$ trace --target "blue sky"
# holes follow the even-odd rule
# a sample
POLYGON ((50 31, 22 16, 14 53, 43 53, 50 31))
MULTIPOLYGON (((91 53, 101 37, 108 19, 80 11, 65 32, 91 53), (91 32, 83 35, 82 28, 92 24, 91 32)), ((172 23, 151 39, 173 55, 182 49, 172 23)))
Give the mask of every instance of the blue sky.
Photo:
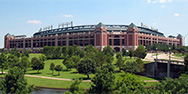
MULTIPOLYGON (((97 24, 101 22, 105 24, 123 24, 127 25, 133 22, 137 25, 139 25, 143 22, 149 26, 155 27, 165 34, 165 36, 172 35, 176 36, 178 32, 184 36, 188 33, 188 0, 0 0, 0 48, 4 48, 4 35, 8 33, 16 35, 22 35, 24 34, 30 37, 41 28, 49 25, 53 25, 53 29, 57 27, 59 23, 73 21, 74 25, 89 24, 97 24)), ((188 35, 186 38, 186 45, 188 45, 188 35)))

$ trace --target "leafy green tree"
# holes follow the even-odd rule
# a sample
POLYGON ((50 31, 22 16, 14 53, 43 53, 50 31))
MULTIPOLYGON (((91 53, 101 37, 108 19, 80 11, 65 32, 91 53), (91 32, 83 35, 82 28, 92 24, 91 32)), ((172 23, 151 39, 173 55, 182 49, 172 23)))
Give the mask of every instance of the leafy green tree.
POLYGON ((69 60, 65 60, 67 61, 62 63, 66 66, 67 70, 68 70, 75 67, 74 65, 75 65, 73 61, 71 59, 67 59, 69 60))
POLYGON ((24 51, 22 54, 22 56, 24 56, 29 57, 29 55, 28 51, 24 51))
POLYGON ((111 72, 107 71, 109 70, 105 68, 101 70, 99 70, 101 69, 97 70, 97 72, 93 78, 92 78, 91 82, 92 82, 90 90, 91 93, 101 94, 105 94, 112 93, 113 89, 114 91, 115 79, 115 75, 111 72))
POLYGON ((115 66, 113 64, 109 63, 107 63, 107 64, 102 66, 102 70, 104 68, 108 69, 109 72, 113 72, 114 74, 115 70, 115 66))
POLYGON ((0 89, 1 91, 2 89, 2 94, 30 94, 33 90, 33 86, 29 86, 27 83, 27 81, 28 80, 24 79, 24 75, 23 71, 19 68, 18 67, 15 67, 11 68, 8 72, 8 73, 5 77, 5 79, 1 80, 0 89))
POLYGON ((117 59, 121 57, 122 57, 122 53, 121 52, 117 52, 119 53, 116 53, 116 57, 117 59))
POLYGON ((77 47, 73 49, 76 49, 74 51, 74 55, 76 56, 80 56, 78 57, 82 58, 86 55, 85 54, 84 50, 83 50, 80 48, 76 46, 77 47))
POLYGON ((31 68, 32 66, 33 70, 37 70, 39 74, 39 70, 40 70, 44 69, 44 65, 45 63, 41 60, 35 57, 33 59, 32 57, 31 64, 31 68))
POLYGON ((27 70, 27 68, 31 67, 30 66, 30 62, 28 58, 28 57, 25 56, 21 58, 21 64, 20 62, 21 68, 22 69, 24 70, 24 75, 25 73, 27 70))
POLYGON ((128 73, 127 72, 122 80, 118 80, 115 86, 116 88, 114 93, 117 94, 143 94, 147 92, 147 91, 144 86, 144 83, 138 80, 138 79, 135 75, 128 73))
POLYGON ((101 51, 99 52, 95 55, 94 61, 96 62, 97 67, 102 67, 102 65, 106 63, 106 54, 105 56, 104 52, 101 51))
POLYGON ((63 46, 62 49, 63 56, 64 58, 68 56, 68 50, 66 46, 63 46))
POLYGON ((143 45, 139 45, 135 52, 135 55, 136 57, 144 59, 145 58, 147 54, 145 49, 143 45))
POLYGON ((57 65, 55 68, 56 71, 58 71, 58 75, 60 75, 60 71, 64 70, 62 69, 64 68, 60 65, 57 65))
POLYGON ((62 56, 61 55, 62 50, 60 46, 56 46, 58 47, 54 47, 53 52, 53 58, 58 59, 62 56))
POLYGON ((129 55, 131 59, 134 55, 134 50, 130 49, 129 51, 129 55))
POLYGON ((106 57, 106 62, 108 63, 112 63, 114 60, 114 56, 113 56, 109 54, 108 54, 104 57, 106 57))
POLYGON ((140 65, 141 72, 143 72, 145 70, 144 67, 143 61, 139 58, 137 58, 136 61, 136 63, 140 65))
POLYGON ((14 68, 12 67, 16 66, 20 67, 20 61, 18 57, 11 54, 8 56, 8 67, 10 68, 14 68))
POLYGON ((108 46, 103 48, 103 51, 105 55, 109 54, 113 56, 114 56, 114 51, 108 44, 108 46))
POLYGON ((93 59, 87 58, 83 58, 85 59, 82 59, 78 65, 78 69, 77 69, 80 74, 83 74, 87 75, 88 79, 89 78, 89 74, 94 73, 95 73, 96 69, 96 65, 95 61, 91 60, 93 59))
POLYGON ((117 61, 116 62, 116 66, 119 67, 119 71, 120 71, 125 61, 124 59, 123 61, 123 57, 119 57, 117 61))
POLYGON ((0 58, 0 67, 2 71, 2 75, 3 74, 3 70, 7 69, 8 67, 7 68, 8 64, 7 57, 4 53, 1 53, 0 58))
POLYGON ((77 67, 81 59, 79 56, 73 56, 69 59, 73 61, 74 67, 75 68, 77 69, 77 67))
POLYGON ((81 84, 82 80, 76 79, 71 85, 69 89, 68 87, 68 91, 64 93, 67 94, 85 94, 86 93, 86 89, 85 91, 81 86, 80 88, 80 82, 81 84))
POLYGON ((84 50, 87 54, 88 53, 92 52, 97 53, 98 51, 98 49, 91 45, 87 45, 84 50))
POLYGON ((161 94, 187 94, 188 92, 188 88, 187 90, 188 86, 188 78, 187 80, 188 75, 186 74, 181 75, 179 78, 171 79, 173 78, 166 78, 166 80, 164 80, 160 83, 156 85, 151 88, 149 93, 154 93, 150 91, 152 91, 157 92, 161 94))
POLYGON ((125 50, 122 51, 122 56, 128 56, 130 54, 125 50))
POLYGON ((184 65, 181 69, 181 72, 184 73, 188 73, 188 52, 187 52, 184 58, 184 65))
POLYGON ((133 61, 134 62, 127 61, 126 63, 122 65, 122 69, 124 72, 135 73, 133 74, 140 73, 141 72, 141 68, 139 64, 137 62, 133 61))
POLYGON ((43 54, 39 56, 40 61, 44 62, 46 60, 46 56, 43 54))
POLYGON ((74 47, 73 46, 69 46, 68 49, 68 53, 69 57, 72 57, 74 54, 74 47))
POLYGON ((53 64, 52 62, 50 65, 50 69, 52 72, 52 76, 54 74, 55 66, 54 62, 53 64))

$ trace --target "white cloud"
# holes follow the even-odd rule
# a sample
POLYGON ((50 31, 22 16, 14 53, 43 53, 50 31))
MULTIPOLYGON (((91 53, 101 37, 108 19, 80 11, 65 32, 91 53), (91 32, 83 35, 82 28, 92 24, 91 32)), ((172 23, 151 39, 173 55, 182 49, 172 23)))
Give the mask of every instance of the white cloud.
POLYGON ((162 8, 163 8, 167 7, 164 5, 159 6, 162 8))
POLYGON ((148 3, 168 3, 173 2, 173 0, 147 0, 148 3))
POLYGON ((41 24, 43 23, 39 20, 28 20, 27 23, 37 24, 41 24))
POLYGON ((64 17, 70 18, 73 17, 72 15, 62 14, 63 13, 59 14, 64 17))
POLYGON ((178 13, 174 13, 174 16, 180 16, 180 14, 178 13))
POLYGON ((147 0, 148 3, 151 3, 151 0, 147 0))

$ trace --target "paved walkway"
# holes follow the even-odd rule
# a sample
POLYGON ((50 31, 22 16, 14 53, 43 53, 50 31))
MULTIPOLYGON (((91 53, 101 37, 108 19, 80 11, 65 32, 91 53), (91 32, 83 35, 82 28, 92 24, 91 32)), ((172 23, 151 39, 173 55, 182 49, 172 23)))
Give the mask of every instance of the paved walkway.
MULTIPOLYGON (((74 81, 76 80, 70 79, 60 78, 50 77, 44 76, 30 75, 25 74, 25 76, 30 77, 42 78, 47 79, 57 80, 68 81, 74 81)), ((160 82, 157 80, 144 80, 144 82, 160 82)), ((91 80, 82 80, 82 82, 91 82, 91 80)), ((3 72, 6 74, 8 72, 3 72)))

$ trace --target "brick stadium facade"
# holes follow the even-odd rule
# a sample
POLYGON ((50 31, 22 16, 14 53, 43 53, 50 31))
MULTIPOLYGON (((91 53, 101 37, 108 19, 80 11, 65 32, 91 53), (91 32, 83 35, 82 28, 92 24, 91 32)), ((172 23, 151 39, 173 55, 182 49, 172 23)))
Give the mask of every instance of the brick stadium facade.
POLYGON ((101 50, 105 47, 109 45, 114 49, 117 51, 121 51, 125 49, 129 50, 130 49, 135 49, 141 44, 145 46, 150 45, 154 43, 161 43, 159 44, 165 43, 169 45, 173 45, 174 44, 177 46, 182 46, 183 44, 182 36, 180 34, 176 37, 172 36, 166 37, 161 33, 157 31, 159 30, 155 30, 140 26, 137 26, 132 23, 129 25, 105 25, 101 23, 100 23, 96 25, 88 25, 74 26, 59 28, 47 30, 40 31, 35 33, 32 37, 29 38, 24 35, 20 36, 14 36, 9 34, 5 35, 4 46, 5 49, 11 49, 15 47, 18 49, 23 50, 32 49, 30 50, 41 49, 45 46, 67 46, 78 45, 82 48, 83 48, 87 45, 92 45, 101 50))

